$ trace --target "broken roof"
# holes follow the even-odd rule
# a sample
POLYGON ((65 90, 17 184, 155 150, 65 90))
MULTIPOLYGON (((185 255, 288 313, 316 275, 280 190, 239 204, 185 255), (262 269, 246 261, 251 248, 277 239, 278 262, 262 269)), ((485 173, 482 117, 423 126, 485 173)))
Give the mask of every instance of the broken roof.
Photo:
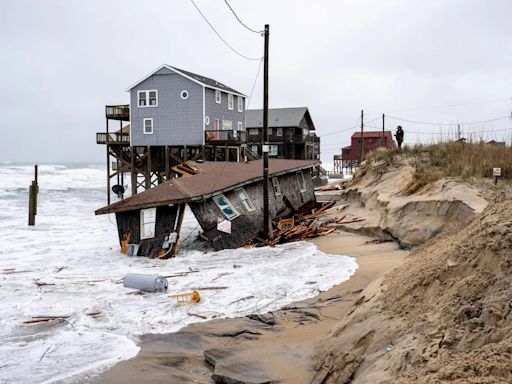
POLYGON ((130 86, 127 90, 130 90, 159 71, 164 68, 179 74, 197 83, 206 87, 232 93, 240 96, 247 97, 244 94, 213 79, 184 70, 165 64, 164 64, 159 67, 135 83, 130 86))
MULTIPOLYGON (((216 194, 258 181, 263 179, 263 159, 245 163, 225 162, 195 162, 191 163, 198 169, 198 174, 173 179, 140 193, 97 210, 95 214, 102 214, 127 211, 170 204, 185 203, 210 197, 216 194)), ((299 160, 269 159, 269 175, 277 176, 283 174, 304 169, 310 168, 319 163, 315 160, 299 160)))
MULTIPOLYGON (((269 127, 273 128, 276 127, 298 127, 305 116, 309 121, 310 129, 315 129, 307 107, 297 107, 295 108, 275 108, 269 109, 269 127)), ((263 127, 263 109, 246 110, 246 128, 259 128, 263 127)))

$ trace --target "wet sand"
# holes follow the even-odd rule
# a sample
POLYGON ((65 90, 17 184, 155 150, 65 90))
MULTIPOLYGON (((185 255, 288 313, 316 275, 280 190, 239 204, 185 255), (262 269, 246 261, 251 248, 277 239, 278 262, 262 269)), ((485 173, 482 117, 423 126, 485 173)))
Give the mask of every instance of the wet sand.
POLYGON ((89 381, 93 383, 203 383, 226 382, 266 383, 274 381, 297 384, 310 383, 316 373, 314 358, 321 345, 335 324, 351 311, 358 299, 363 296, 366 287, 403 262, 408 252, 399 249, 395 242, 377 243, 372 238, 338 230, 330 235, 311 240, 322 252, 356 257, 359 270, 348 280, 310 299, 289 305, 281 309, 259 317, 226 319, 218 319, 190 325, 175 333, 160 335, 146 335, 141 338, 141 350, 135 358, 118 364, 108 371, 89 381))

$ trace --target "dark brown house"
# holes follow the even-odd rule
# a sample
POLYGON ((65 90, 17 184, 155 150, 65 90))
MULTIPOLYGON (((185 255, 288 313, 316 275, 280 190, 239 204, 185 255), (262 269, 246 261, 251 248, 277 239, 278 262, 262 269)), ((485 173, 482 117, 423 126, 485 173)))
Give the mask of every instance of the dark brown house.
MULTIPOLYGON (((269 157, 285 159, 320 160, 320 139, 315 133, 315 127, 307 107, 300 107, 298 108, 275 108, 269 109, 269 157)), ((246 110, 247 145, 248 149, 253 153, 261 156, 262 152, 263 132, 263 113, 262 109, 246 110)))
MULTIPOLYGON (((153 257, 165 257, 174 255, 178 249, 180 228, 185 206, 189 205, 211 246, 216 250, 239 247, 258 236, 263 226, 263 171, 262 160, 245 163, 223 162, 195 162, 189 164, 198 172, 193 175, 172 179, 146 191, 97 210, 96 214, 116 213, 120 245, 129 243, 138 245, 138 255, 153 257)), ((269 173, 271 180, 269 187, 269 201, 270 213, 272 220, 288 213, 290 209, 297 209, 306 203, 315 201, 314 189, 310 173, 312 168, 317 165, 318 161, 270 159, 269 164, 269 173)))

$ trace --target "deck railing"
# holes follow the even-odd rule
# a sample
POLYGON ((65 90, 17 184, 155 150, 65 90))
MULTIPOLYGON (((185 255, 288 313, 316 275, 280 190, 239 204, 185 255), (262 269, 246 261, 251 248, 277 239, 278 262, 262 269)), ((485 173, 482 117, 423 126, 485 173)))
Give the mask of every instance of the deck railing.
POLYGON ((129 145, 130 143, 130 138, 129 134, 123 133, 105 133, 101 132, 103 133, 98 133, 96 134, 96 138, 97 144, 118 144, 129 145))
POLYGON ((105 111, 106 117, 107 119, 118 120, 129 121, 130 117, 130 106, 128 105, 110 105, 105 107, 105 111))
POLYGON ((237 144, 246 143, 247 135, 246 131, 234 130, 206 130, 205 133, 205 142, 209 144, 218 143, 237 144))

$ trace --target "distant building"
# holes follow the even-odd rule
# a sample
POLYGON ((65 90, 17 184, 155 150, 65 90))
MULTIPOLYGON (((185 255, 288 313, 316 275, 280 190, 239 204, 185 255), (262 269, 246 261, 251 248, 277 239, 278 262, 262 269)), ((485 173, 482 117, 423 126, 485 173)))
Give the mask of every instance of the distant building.
POLYGON ((361 156, 361 147, 363 147, 364 157, 379 147, 393 148, 397 147, 392 137, 392 131, 365 131, 363 134, 363 140, 361 140, 361 131, 356 131, 351 137, 351 145, 341 148, 341 155, 334 155, 334 172, 338 174, 342 174, 346 171, 351 171, 358 166, 361 156))
MULTIPOLYGON (((287 159, 320 160, 320 139, 315 133, 315 126, 307 107, 300 107, 298 108, 275 108, 269 109, 269 157, 287 159)), ((262 152, 263 132, 263 109, 246 110, 247 142, 247 147, 255 154, 261 156, 262 152)))
MULTIPOLYGON (((182 171, 190 170, 191 174, 180 178, 174 178, 160 185, 97 210, 96 214, 116 213, 119 240, 122 247, 132 243, 138 250, 138 255, 152 257, 169 257, 174 255, 179 247, 179 236, 185 205, 189 205, 211 246, 216 250, 239 247, 258 236, 263 228, 263 172, 262 159, 246 163, 188 162, 182 165, 182 171)), ((290 209, 297 209, 308 203, 315 202, 314 189, 310 171, 319 161, 270 159, 269 164, 269 210, 272 220, 290 213, 290 209)))

